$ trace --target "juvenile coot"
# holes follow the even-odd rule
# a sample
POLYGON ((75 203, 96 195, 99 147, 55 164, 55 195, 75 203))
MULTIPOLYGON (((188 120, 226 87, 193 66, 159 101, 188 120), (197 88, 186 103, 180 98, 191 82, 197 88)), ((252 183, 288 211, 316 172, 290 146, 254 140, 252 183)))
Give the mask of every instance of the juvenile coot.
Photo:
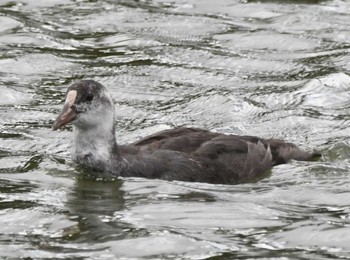
POLYGON ((310 160, 320 155, 316 152, 307 152, 290 143, 274 139, 267 139, 251 136, 226 135, 196 128, 177 128, 156 133, 129 145, 118 145, 115 138, 114 113, 114 105, 111 96, 103 85, 93 80, 84 80, 71 85, 67 90, 65 103, 62 111, 53 124, 53 131, 69 123, 73 124, 73 151, 72 156, 74 161, 91 169, 112 176, 155 178, 170 180, 224 184, 237 184, 254 180, 273 166, 285 163, 291 160, 310 160))

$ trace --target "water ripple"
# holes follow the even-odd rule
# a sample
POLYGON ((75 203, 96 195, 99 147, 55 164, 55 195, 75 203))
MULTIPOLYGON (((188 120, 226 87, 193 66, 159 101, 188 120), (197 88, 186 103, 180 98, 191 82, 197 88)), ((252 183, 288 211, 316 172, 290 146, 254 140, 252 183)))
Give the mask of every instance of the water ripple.
POLYGON ((0 228, 0 258, 14 258, 127 259, 198 259, 219 257, 231 259, 276 258, 334 259, 349 257, 349 165, 350 159, 349 124, 349 49, 350 7, 348 1, 304 1, 300 0, 280 1, 230 0, 208 1, 136 1, 130 0, 116 1, 34 1, 4 1, 0 5, 0 85, 2 89, 0 100, 0 221, 5 224, 0 228), (157 131, 183 125, 208 128, 215 131, 283 138, 301 145, 310 150, 316 148, 323 153, 319 162, 293 162, 275 167, 260 182, 234 186, 159 181, 133 178, 116 180, 111 182, 80 180, 79 174, 82 170, 70 161, 71 126, 55 133, 51 131, 51 124, 62 107, 65 90, 69 84, 82 78, 97 79, 110 90, 116 105, 117 142, 126 143, 157 131))

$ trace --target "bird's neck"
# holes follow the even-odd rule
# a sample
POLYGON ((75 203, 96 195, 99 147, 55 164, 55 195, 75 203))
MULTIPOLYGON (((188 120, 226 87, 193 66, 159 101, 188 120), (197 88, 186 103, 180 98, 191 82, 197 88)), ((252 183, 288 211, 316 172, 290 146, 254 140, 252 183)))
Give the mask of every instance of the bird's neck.
POLYGON ((117 145, 115 137, 114 125, 107 127, 103 125, 83 129, 73 125, 73 148, 72 155, 74 160, 79 163, 87 166, 96 170, 100 170, 104 171, 108 169, 114 162, 118 156, 117 145))

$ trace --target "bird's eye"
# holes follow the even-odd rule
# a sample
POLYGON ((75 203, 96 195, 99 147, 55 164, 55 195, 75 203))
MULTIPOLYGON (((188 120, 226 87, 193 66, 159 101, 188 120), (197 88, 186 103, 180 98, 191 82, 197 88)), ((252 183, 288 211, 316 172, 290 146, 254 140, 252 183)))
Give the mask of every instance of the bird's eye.
POLYGON ((86 98, 86 101, 92 101, 94 97, 92 94, 88 94, 86 98))

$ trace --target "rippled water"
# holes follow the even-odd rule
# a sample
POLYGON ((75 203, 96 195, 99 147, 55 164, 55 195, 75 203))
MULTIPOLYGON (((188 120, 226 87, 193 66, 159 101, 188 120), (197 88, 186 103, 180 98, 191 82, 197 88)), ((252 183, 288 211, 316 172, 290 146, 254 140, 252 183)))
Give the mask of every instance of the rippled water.
POLYGON ((321 1, 294 0, 286 1, 191 0, 153 1, 30 0, 14 1, 2 0, 0 4, 0 199, 0 258, 53 259, 254 259, 258 258, 309 259, 350 258, 350 119, 350 2, 345 0, 321 1), (182 125, 202 127, 221 132, 283 138, 310 149, 317 148, 324 154, 320 162, 294 162, 274 168, 267 178, 257 183, 229 186, 125 178, 111 183, 77 179, 77 169, 70 159, 70 129, 53 133, 50 126, 62 106, 65 90, 69 84, 83 78, 95 79, 107 86, 115 99, 117 135, 119 143, 126 143, 159 130, 182 125))

